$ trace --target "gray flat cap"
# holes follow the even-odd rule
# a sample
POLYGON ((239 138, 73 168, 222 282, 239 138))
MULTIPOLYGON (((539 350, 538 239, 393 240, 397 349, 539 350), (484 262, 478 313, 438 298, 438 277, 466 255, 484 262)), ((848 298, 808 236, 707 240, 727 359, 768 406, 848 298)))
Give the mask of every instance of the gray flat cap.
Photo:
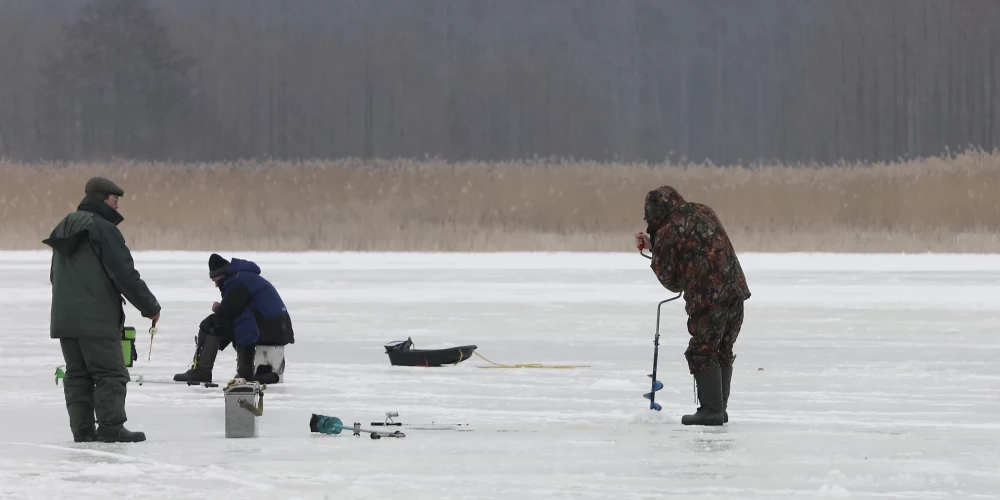
POLYGON ((85 190, 85 195, 98 195, 104 197, 113 194, 119 196, 124 196, 124 191, 118 186, 107 178, 101 177, 93 177, 86 183, 85 190))

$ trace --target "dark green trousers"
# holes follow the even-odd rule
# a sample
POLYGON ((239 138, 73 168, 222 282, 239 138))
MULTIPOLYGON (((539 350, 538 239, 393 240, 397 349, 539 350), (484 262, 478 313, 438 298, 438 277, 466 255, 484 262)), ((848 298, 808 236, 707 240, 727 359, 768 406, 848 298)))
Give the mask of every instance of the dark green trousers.
POLYGON ((90 432, 96 422, 102 427, 112 428, 122 426, 127 419, 125 410, 126 386, 129 380, 129 375, 124 362, 121 342, 116 340, 93 340, 59 339, 65 363, 64 393, 72 432, 76 435, 90 432))

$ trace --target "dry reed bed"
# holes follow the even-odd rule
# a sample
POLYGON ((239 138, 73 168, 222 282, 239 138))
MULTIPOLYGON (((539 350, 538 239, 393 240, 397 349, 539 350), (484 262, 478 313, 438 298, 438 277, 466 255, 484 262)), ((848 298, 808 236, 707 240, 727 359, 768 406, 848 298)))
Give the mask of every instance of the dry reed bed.
POLYGON ((996 252, 1000 245, 1000 154, 969 152, 947 158, 874 165, 719 167, 708 165, 656 165, 550 161, 503 163, 449 163, 433 160, 270 162, 203 164, 162 164, 115 161, 106 163, 22 164, 0 161, 0 249, 36 249, 58 219, 78 204, 86 179, 93 175, 107 175, 127 190, 121 208, 126 220, 121 227, 133 249, 232 250, 395 250, 452 251, 559 250, 633 251, 630 234, 643 228, 642 203, 645 192, 664 183, 676 186, 687 199, 707 203, 717 211, 741 251, 901 251, 996 252))

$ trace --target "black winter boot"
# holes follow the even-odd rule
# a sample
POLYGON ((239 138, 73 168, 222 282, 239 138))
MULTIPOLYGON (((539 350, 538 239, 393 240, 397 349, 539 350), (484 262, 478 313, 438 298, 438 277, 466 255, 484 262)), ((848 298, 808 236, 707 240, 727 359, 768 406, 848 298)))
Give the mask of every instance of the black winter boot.
POLYGON ((97 430, 97 441, 108 443, 119 442, 141 442, 146 440, 146 435, 142 432, 132 432, 120 425, 112 427, 100 426, 97 430))
POLYGON ((730 394, 730 390, 733 367, 722 367, 721 370, 722 382, 723 404, 724 423, 729 422, 728 411, 728 401, 730 394))
POLYGON ((237 347, 237 378, 241 378, 251 382, 254 376, 254 365, 256 350, 256 346, 252 345, 242 347, 237 347))
POLYGON ((700 405, 695 414, 683 416, 681 421, 682 425, 707 425, 716 426, 724 424, 722 381, 721 371, 719 367, 715 367, 694 374, 697 384, 697 392, 700 405))
POLYGON ((208 382, 212 382, 212 373, 214 368, 214 364, 220 347, 220 341, 218 337, 201 332, 196 340, 197 345, 192 368, 183 373, 174 375, 174 381, 183 382, 193 381, 201 383, 208 382))
POLYGON ((73 433, 74 442, 90 442, 97 441, 98 437, 96 431, 96 427, 93 427, 84 431, 76 432, 73 433))
POLYGON ((262 365, 258 369, 251 377, 246 380, 253 381, 263 384, 275 384, 279 383, 279 378, 278 374, 273 372, 270 366, 262 365))
POLYGON ((71 404, 67 404, 71 425, 72 434, 75 442, 93 442, 96 438, 95 411, 93 405, 88 402, 75 402, 71 404))

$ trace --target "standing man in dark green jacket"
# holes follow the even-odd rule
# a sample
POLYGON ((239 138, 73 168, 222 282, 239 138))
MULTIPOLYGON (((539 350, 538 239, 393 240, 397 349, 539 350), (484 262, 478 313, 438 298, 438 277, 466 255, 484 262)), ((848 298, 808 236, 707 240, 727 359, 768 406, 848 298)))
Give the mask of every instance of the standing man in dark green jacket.
POLYGON ((134 267, 132 256, 117 225, 124 220, 117 209, 119 197, 124 196, 124 191, 108 179, 96 176, 87 182, 83 199, 76 210, 66 216, 43 242, 53 249, 50 277, 52 292, 50 336, 59 339, 65 363, 64 391, 71 429, 76 442, 98 441, 107 442, 136 442, 145 440, 145 433, 128 431, 123 425, 126 420, 125 403, 129 375, 125 365, 121 343, 125 319, 122 295, 155 325, 159 318, 160 305, 134 267))

